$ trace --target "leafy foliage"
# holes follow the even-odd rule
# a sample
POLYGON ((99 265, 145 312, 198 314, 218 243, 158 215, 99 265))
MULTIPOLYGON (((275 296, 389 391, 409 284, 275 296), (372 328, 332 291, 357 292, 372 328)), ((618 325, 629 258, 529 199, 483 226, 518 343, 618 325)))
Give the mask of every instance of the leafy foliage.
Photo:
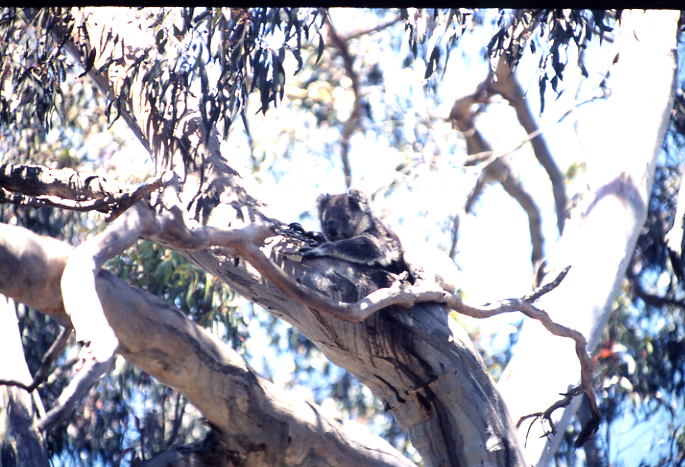
POLYGON ((108 264, 114 273, 131 284, 144 289, 172 304, 193 320, 204 326, 210 326, 219 331, 219 337, 228 342, 235 348, 241 347, 246 337, 246 323, 237 312, 236 294, 212 276, 191 263, 181 255, 149 241, 139 241, 135 246, 128 250, 126 255, 113 258, 108 264))
MULTIPOLYGON (((202 120, 208 132, 213 128, 221 128, 225 137, 233 121, 246 102, 248 93, 257 90, 261 97, 263 111, 282 98, 285 81, 284 61, 287 51, 301 64, 300 50, 303 43, 319 33, 315 22, 325 14, 315 9, 272 8, 238 9, 183 9, 144 10, 139 15, 152 25, 150 33, 154 41, 139 48, 135 59, 125 72, 127 77, 121 89, 108 102, 105 113, 110 124, 118 119, 122 108, 129 106, 135 80, 144 81, 143 93, 153 106, 148 126, 155 130, 163 129, 164 134, 172 135, 187 109, 181 104, 199 93, 202 120)), ((64 45, 68 36, 76 27, 74 16, 69 9, 49 8, 40 10, 4 8, 0 17, 0 59, 4 84, 0 92, 0 128, 7 134, 19 130, 25 142, 25 150, 36 149, 52 126, 65 95, 70 99, 77 97, 61 91, 67 75, 77 65, 65 54, 64 45)), ((83 29, 79 27, 80 41, 78 46, 87 58, 80 77, 92 70, 100 52, 97 44, 91 44, 83 29)), ((122 45, 126 39, 114 33, 106 39, 110 46, 122 45)), ((111 60, 96 67, 98 72, 106 73, 115 62, 111 60)), ((79 107, 86 99, 66 103, 68 108, 79 107)), ((171 149, 181 142, 172 139, 171 149)), ((320 50, 323 43, 319 34, 320 50)))

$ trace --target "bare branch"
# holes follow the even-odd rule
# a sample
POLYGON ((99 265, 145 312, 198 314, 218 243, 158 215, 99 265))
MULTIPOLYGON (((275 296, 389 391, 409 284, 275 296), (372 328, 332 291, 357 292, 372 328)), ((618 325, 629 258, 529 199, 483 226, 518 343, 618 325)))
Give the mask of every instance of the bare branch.
POLYGON ((94 210, 105 213, 110 213, 111 217, 107 220, 112 220, 129 207, 163 186, 171 175, 166 173, 133 189, 108 182, 105 178, 93 175, 85 176, 72 169, 50 169, 45 166, 5 164, 0 167, 0 203, 9 203, 36 208, 48 206, 83 212, 94 210))
POLYGON ((569 268, 564 269, 553 281, 539 288, 528 296, 518 299, 509 299, 478 307, 465 304, 457 295, 448 292, 436 284, 426 284, 410 285, 398 279, 390 287, 378 289, 355 303, 349 304, 332 300, 295 282, 262 253, 259 247, 267 237, 273 234, 275 226, 264 224, 253 224, 242 229, 224 230, 208 226, 190 229, 175 219, 169 219, 153 232, 148 234, 150 238, 180 249, 203 249, 212 246, 222 246, 247 260, 262 275, 290 297, 328 316, 350 322, 360 322, 381 309, 394 305, 409 308, 418 303, 427 302, 443 303, 449 308, 465 315, 481 319, 508 312, 518 311, 533 319, 539 320, 549 332, 555 335, 572 339, 576 344, 576 352, 580 361, 583 388, 591 401, 593 411, 597 410, 596 399, 591 384, 592 366, 590 358, 585 350, 586 340, 581 333, 553 321, 546 312, 534 306, 532 302, 557 287, 566 275, 569 268))
POLYGON ((28 385, 15 381, 0 379, 0 385, 17 386, 29 392, 31 392, 44 382, 46 381, 49 371, 57 358, 65 348, 69 337, 73 328, 69 324, 69 326, 62 327, 60 333, 43 357, 39 369, 34 376, 32 382, 28 385))
POLYGON ((67 419, 75 407, 102 375, 111 369, 114 361, 114 352, 110 356, 103 360, 99 361, 95 358, 80 357, 83 361, 83 365, 79 370, 76 376, 67 386, 60 395, 52 409, 47 412, 44 418, 40 419, 36 424, 36 428, 43 431, 47 431, 53 428, 60 423, 67 419))
POLYGON ((596 96, 576 103, 562 114, 555 122, 540 127, 528 134, 512 148, 504 151, 498 152, 491 150, 486 150, 474 153, 469 153, 465 166, 474 166, 480 164, 490 163, 496 159, 509 157, 518 151, 535 138, 543 134, 550 127, 554 124, 562 122, 567 117, 575 112, 580 107, 598 100, 607 98, 605 96, 596 96))
POLYGON ((455 101, 449 117, 455 127, 463 133, 467 143, 467 153, 482 155, 492 159, 483 169, 465 203, 465 211, 470 212, 475 202, 481 194, 487 183, 494 181, 499 182, 508 194, 517 201, 528 216, 532 249, 531 262, 536 265, 543 256, 544 238, 542 234, 541 217, 538 207, 531 195, 525 191, 524 187, 514 175, 506 161, 502 157, 492 158, 494 154, 490 145, 483 137, 475 126, 475 117, 479 110, 472 110, 475 104, 484 104, 489 98, 485 88, 482 84, 473 95, 463 97, 455 101))
POLYGON ((537 419, 544 420, 549 424, 550 428, 549 432, 545 433, 545 437, 556 433, 556 428, 552 419, 552 413, 557 409, 569 406, 574 397, 581 395, 583 391, 581 386, 577 386, 562 394, 563 398, 555 402, 547 409, 543 412, 537 412, 522 416, 516 424, 517 428, 526 420, 530 418, 534 421, 537 419))
POLYGON ((504 189, 511 197, 515 199, 527 214, 529 225, 529 230, 531 237, 531 261, 534 266, 542 259, 544 254, 543 250, 544 240, 542 233, 542 224, 540 211, 534 199, 524 188, 521 182, 513 174, 507 165, 507 176, 500 180, 500 183, 504 189))
POLYGON ((352 89, 354 97, 353 109, 344 126, 341 138, 341 157, 345 179, 346 187, 349 188, 352 182, 351 173, 351 169, 349 161, 349 153, 350 139, 355 130, 358 128, 361 116, 361 104, 358 73, 354 69, 354 62, 347 46, 346 39, 340 37, 331 22, 329 17, 326 15, 326 24, 332 40, 339 52, 343 60, 345 72, 352 81, 352 89))
MULTIPOLYGON (((534 306, 532 302, 557 287, 570 269, 566 267, 553 281, 539 288, 530 295, 520 299, 509 299, 479 307, 467 305, 455 294, 451 294, 435 284, 408 285, 401 281, 395 281, 391 287, 378 289, 352 305, 334 302, 322 295, 302 287, 293 281, 267 258, 251 240, 232 245, 235 251, 246 259, 268 279, 289 296, 320 312, 332 317, 351 322, 360 322, 381 309, 394 305, 409 308, 420 302, 436 302, 445 304, 448 308, 471 317, 482 319, 508 312, 518 311, 533 319, 538 320, 548 331, 554 335, 571 339, 575 342, 575 349, 581 368, 581 388, 587 396, 595 419, 599 417, 599 411, 592 383, 593 368, 591 359, 586 350, 587 344, 585 337, 578 331, 554 322, 546 312, 534 306)), ((218 241, 223 234, 217 233, 211 241, 218 241)))
POLYGON ((213 245, 226 247, 232 252, 244 258, 267 279, 288 296, 328 316, 350 322, 360 322, 380 310, 393 305, 409 308, 421 302, 433 302, 442 303, 448 308, 471 317, 482 319, 508 312, 518 311, 533 319, 538 320, 551 334, 574 340, 576 352, 581 368, 581 386, 589 401, 593 414, 598 417, 599 412, 592 383, 593 366, 586 349, 587 344, 583 335, 575 330, 554 322, 546 312, 534 306, 532 302, 557 287, 570 269, 566 267, 553 281, 539 288, 531 294, 519 299, 509 299, 478 307, 465 304, 457 294, 450 293, 434 283, 421 283, 412 286, 398 279, 390 287, 378 289, 355 303, 348 304, 332 300, 295 282, 262 253, 259 247, 265 239, 275 231, 275 226, 264 224, 253 224, 242 229, 222 230, 207 226, 194 229, 189 229, 175 219, 164 223, 150 237, 166 243, 172 243, 178 248, 194 249, 207 248, 213 245))
POLYGON ((497 79, 490 82, 488 93, 497 93, 503 96, 515 110, 519 122, 529 136, 535 157, 545 170, 552 185, 557 217, 557 224, 560 234, 563 230, 565 220, 567 200, 564 177, 553 158, 545 141, 540 135, 538 126, 525 98, 522 90, 511 68, 505 59, 501 56, 495 72, 497 79))
POLYGON ((531 294, 524 297, 524 300, 528 302, 534 302, 542 296, 549 292, 558 286, 563 280, 566 276, 571 267, 570 265, 562 270, 553 281, 539 287, 531 294))
MULTIPOLYGON (((491 70, 485 82, 481 85, 488 98, 495 94, 499 94, 508 101, 515 111, 519 122, 529 136, 538 130, 537 124, 525 98, 523 91, 515 77, 511 56, 518 56, 520 48, 525 48, 534 30, 537 26, 537 21, 518 21, 511 34, 512 48, 507 54, 501 54, 493 70, 491 70)), ((536 135, 531 138, 534 155, 547 173, 551 183, 555 202, 558 229, 560 233, 563 231, 565 220, 567 199, 563 175, 557 166, 543 138, 536 135)))
MULTIPOLYGON (((288 395, 255 373, 237 352, 177 310, 147 292, 129 286, 106 271, 101 271, 97 276, 97 289, 108 321, 121 343, 119 351, 130 362, 167 385, 174 387, 193 403, 218 430, 213 431, 224 447, 229 442, 236 447, 241 459, 249 458, 255 446, 263 442, 266 446, 251 457, 269 465, 286 462, 301 465, 309 465, 323 459, 326 464, 365 465, 414 465, 386 442, 354 423, 327 416, 318 405, 288 395)), ((270 229, 262 226, 251 231, 217 234, 228 244, 263 237, 270 229)), ((154 217, 141 216, 139 225, 147 235, 176 221, 172 218, 169 222, 147 222, 154 217)), ((57 256, 48 260, 65 261, 56 247, 50 251, 57 256)), ((30 237, 36 236, 25 228, 15 227, 30 237)), ((40 236, 51 247, 54 239, 40 236)), ((128 213, 116 222, 123 223, 129 217, 128 213)))
POLYGON ((394 25, 402 20, 401 16, 393 19, 381 24, 371 28, 366 29, 353 32, 346 35, 341 39, 346 42, 353 39, 366 35, 374 34, 394 25))

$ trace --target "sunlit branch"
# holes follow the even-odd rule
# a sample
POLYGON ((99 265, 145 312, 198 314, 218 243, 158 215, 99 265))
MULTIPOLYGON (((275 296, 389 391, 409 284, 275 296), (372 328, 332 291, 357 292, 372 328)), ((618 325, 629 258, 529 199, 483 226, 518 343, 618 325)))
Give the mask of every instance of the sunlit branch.
MULTIPOLYGON (((485 165, 473 188, 467 197, 464 207, 465 212, 470 212, 475 202, 480 196, 486 185, 491 182, 498 182, 513 199, 517 201, 528 217, 531 240, 531 262, 535 265, 542 259, 544 248, 544 238, 542 232, 540 211, 532 196, 528 193, 503 158, 494 158, 485 165)), ((453 106, 449 117, 455 128, 462 132, 467 144, 467 153, 472 154, 485 152, 492 154, 491 147, 475 126, 475 117, 479 110, 471 110, 475 104, 484 104, 489 97, 486 86, 482 84, 475 93, 456 100, 453 106)))
POLYGON ((403 20, 400 16, 385 23, 383 23, 374 27, 366 29, 353 32, 346 35, 341 39, 346 42, 352 39, 358 38, 362 36, 374 34, 394 25, 399 22, 403 20))
POLYGON ((43 166, 6 164, 0 167, 0 203, 9 203, 36 208, 49 206, 64 209, 84 212, 93 210, 110 214, 109 222, 135 203, 161 187, 170 179, 170 174, 166 173, 133 189, 107 181, 103 177, 92 175, 85 176, 72 169, 51 169, 43 166))
POLYGON ((119 254, 137 241, 151 223, 152 214, 150 209, 141 204, 136 204, 133 208, 126 211, 126 215, 109 224, 105 230, 77 246, 67 260, 61 279, 61 288, 64 308, 71 321, 78 341, 82 346, 80 353, 81 366, 76 375, 58 397, 54 407, 47 412, 46 416, 37 422, 37 427, 41 430, 48 430, 66 419, 76 405, 87 393, 97 380, 112 367, 119 343, 105 316, 102 303, 96 289, 96 277, 105 261, 119 254))

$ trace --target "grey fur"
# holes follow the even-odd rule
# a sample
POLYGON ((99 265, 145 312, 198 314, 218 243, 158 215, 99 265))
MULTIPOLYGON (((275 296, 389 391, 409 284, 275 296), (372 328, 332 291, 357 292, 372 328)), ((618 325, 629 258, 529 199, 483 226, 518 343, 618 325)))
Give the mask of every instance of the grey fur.
POLYGON ((327 241, 316 248, 302 248, 303 258, 311 258, 325 256, 337 258, 356 263, 381 267, 395 273, 399 273, 407 269, 403 259, 403 252, 399 238, 371 212, 368 199, 361 191, 353 189, 346 193, 334 195, 323 194, 318 197, 317 202, 322 231, 327 241))

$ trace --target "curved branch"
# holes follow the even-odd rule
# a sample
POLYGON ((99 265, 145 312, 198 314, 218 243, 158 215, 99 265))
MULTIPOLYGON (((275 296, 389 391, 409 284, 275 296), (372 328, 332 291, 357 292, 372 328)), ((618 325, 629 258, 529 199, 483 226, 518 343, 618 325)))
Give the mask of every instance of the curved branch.
POLYGON ((526 191, 520 182, 510 171, 507 177, 500 181, 501 185, 508 194, 517 201, 525 212, 527 216, 529 224, 529 230, 531 237, 531 261, 533 265, 537 265, 542 258, 544 254, 543 250, 544 240, 542 233, 542 223, 540 211, 532 196, 526 191))
MULTIPOLYGON (((532 196, 526 192, 523 186, 514 175, 504 157, 511 152, 495 157, 490 145, 475 127, 475 117, 479 110, 472 111, 473 106, 477 104, 484 104, 488 98, 485 86, 481 86, 473 95, 463 97, 455 101, 449 117, 454 127, 462 131, 467 143, 467 153, 475 155, 474 158, 484 156, 488 159, 492 159, 483 169, 465 203, 465 212, 469 212, 487 184, 492 181, 498 181, 508 194, 517 201, 528 217, 532 251, 531 258, 532 264, 536 265, 542 258, 544 253, 544 238, 542 234, 541 216, 539 209, 532 196)), ((519 148, 524 144, 520 143, 519 148)))
MULTIPOLYGON (((287 295, 302 302, 306 305, 332 317, 351 322, 362 321, 376 312, 393 305, 410 308, 418 303, 429 302, 443 303, 448 308, 471 317, 480 319, 487 318, 503 313, 519 311, 525 315, 540 322, 551 334, 571 339, 575 342, 575 351, 581 367, 581 386, 589 401, 593 415, 592 422, 596 424, 599 414, 595 391, 592 386, 593 364, 587 352, 587 343, 585 337, 579 332, 553 321, 548 313, 534 306, 532 302, 553 289, 561 283, 569 268, 564 269, 552 282, 541 287, 530 295, 519 299, 509 299, 478 307, 465 304, 457 294, 449 293, 436 284, 411 286, 399 281, 394 282, 391 287, 379 289, 353 304, 345 304, 334 302, 319 294, 301 287, 290 279, 267 258, 263 254, 255 244, 248 244, 245 248, 239 250, 250 263, 287 295)), ((595 426, 584 430, 583 437, 589 436, 588 431, 597 430, 595 426)))
POLYGON ((488 94, 491 95, 495 93, 500 94, 514 108, 519 122, 529 136, 535 157, 546 172, 551 183, 555 203, 558 231, 563 232, 566 214, 567 197, 564 177, 553 158, 545 141, 540 134, 539 128, 524 96, 523 91, 515 77, 513 70, 503 55, 499 60, 495 72, 496 80, 488 79, 488 94))
POLYGON ((85 395, 100 377, 111 368, 119 343, 106 318, 101 301, 96 289, 97 274, 106 260, 120 253, 134 243, 150 223, 151 213, 140 203, 126 212, 126 215, 109 225, 104 231, 75 248, 66 263, 61 280, 62 297, 65 310, 73 325, 77 339, 83 346, 80 353, 81 367, 76 376, 61 393, 55 405, 37 425, 40 430, 48 430, 66 419, 76 405, 85 395))
MULTIPOLYGON (((329 416, 317 405, 291 396, 255 373, 240 355, 227 344, 213 336, 173 307, 147 292, 130 286, 106 271, 100 271, 96 278, 97 289, 108 325, 113 329, 120 343, 119 351, 127 360, 163 383, 176 388, 207 418, 214 429, 211 434, 220 444, 216 451, 223 456, 233 456, 230 461, 235 462, 275 465, 310 465, 323 462, 329 465, 409 466, 413 464, 390 445, 358 424, 329 416)), ((138 225, 144 232, 160 230, 166 223, 150 222, 150 217, 142 216, 138 225)), ((269 230, 258 228, 252 233, 226 233, 233 241, 243 237, 257 237, 269 230)), ((65 261, 56 248, 51 248, 55 258, 48 257, 49 261, 65 261)), ((24 228, 13 227, 29 237, 37 236, 24 228)), ((57 240, 40 236, 41 241, 50 245, 57 240)), ((0 293, 4 291, 0 281, 0 293)), ((228 465, 229 459, 222 457, 228 465)))
POLYGON ((518 299, 509 299, 478 307, 465 304, 456 293, 450 293, 435 283, 419 283, 413 286, 397 279, 390 287, 378 289, 354 303, 349 304, 330 299, 295 282, 261 252, 259 245, 275 231, 275 227, 267 224, 253 224, 243 229, 223 230, 206 226, 190 230, 176 220, 160 224, 160 228, 151 236, 166 243, 172 242, 177 248, 195 249, 222 246, 248 261, 258 272, 291 298, 328 316, 350 322, 360 322, 380 310, 394 305, 409 309, 419 303, 434 302, 443 304, 448 308, 471 317, 481 319, 504 313, 517 311, 540 322, 551 334, 571 339, 575 342, 575 349, 581 368, 581 386, 589 401, 595 418, 600 416, 592 383, 593 368, 591 359, 586 350, 587 343, 585 338, 580 332, 557 323, 552 320, 548 313, 534 306, 533 302, 559 285, 570 268, 564 269, 553 281, 539 288, 529 295, 518 299))

